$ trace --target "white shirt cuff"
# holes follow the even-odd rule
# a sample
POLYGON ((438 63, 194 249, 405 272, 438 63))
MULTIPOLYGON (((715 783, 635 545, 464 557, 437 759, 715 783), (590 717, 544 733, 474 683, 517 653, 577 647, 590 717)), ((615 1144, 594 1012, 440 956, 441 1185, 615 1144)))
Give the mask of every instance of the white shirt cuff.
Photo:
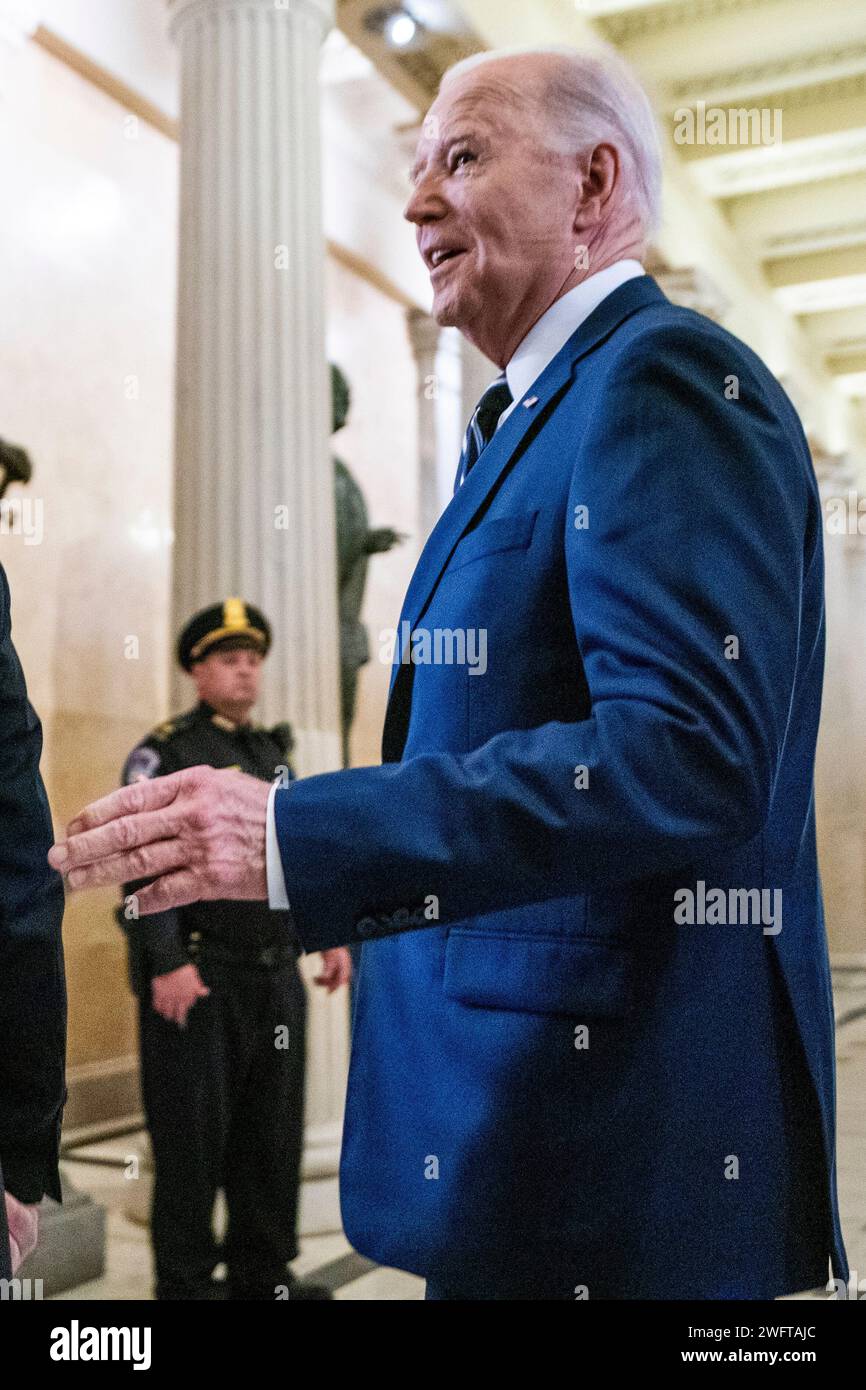
POLYGON ((266 869, 269 907, 273 910, 285 910, 289 908, 289 903, 276 829, 274 804, 276 792, 280 789, 279 784, 275 783, 270 790, 267 806, 266 833, 266 869))

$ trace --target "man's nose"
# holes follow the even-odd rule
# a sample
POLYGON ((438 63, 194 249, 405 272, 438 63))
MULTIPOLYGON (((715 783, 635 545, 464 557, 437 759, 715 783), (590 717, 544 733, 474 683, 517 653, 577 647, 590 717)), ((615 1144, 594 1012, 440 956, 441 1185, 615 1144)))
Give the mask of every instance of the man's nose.
POLYGON ((403 213, 405 220, 419 226, 442 217, 447 211, 447 205, 441 194, 437 180, 431 175, 419 179, 414 186, 403 213))

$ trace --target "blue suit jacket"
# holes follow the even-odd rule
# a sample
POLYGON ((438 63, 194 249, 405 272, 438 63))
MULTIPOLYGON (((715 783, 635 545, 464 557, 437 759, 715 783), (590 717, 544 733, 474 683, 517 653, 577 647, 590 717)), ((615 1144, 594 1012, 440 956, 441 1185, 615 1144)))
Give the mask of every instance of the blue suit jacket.
POLYGON ((708 319, 670 303, 649 276, 623 284, 580 327, 502 426, 429 537, 401 615, 416 630, 486 630, 487 672, 472 674, 469 664, 395 661, 381 766, 307 778, 276 797, 276 822, 295 924, 308 951, 364 939, 354 1032, 340 1181, 347 1235, 365 1255, 464 1289, 589 1298, 770 1297, 826 1282, 829 1258, 847 1276, 835 1194, 833 1017, 814 827, 813 774, 824 644, 821 505, 805 439, 792 405, 759 358, 708 319), (684 888, 696 895, 739 889, 782 890, 782 926, 678 922, 684 888))

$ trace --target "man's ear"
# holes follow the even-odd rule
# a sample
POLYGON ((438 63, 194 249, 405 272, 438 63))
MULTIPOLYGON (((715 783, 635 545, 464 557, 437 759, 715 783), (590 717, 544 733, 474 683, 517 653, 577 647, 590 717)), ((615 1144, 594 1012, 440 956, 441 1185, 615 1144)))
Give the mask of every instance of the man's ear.
POLYGON ((578 156, 581 187, 580 196, 574 219, 573 230, 579 232, 596 225, 601 221, 610 198, 620 178, 621 166, 618 152, 612 144, 602 143, 587 153, 578 156))

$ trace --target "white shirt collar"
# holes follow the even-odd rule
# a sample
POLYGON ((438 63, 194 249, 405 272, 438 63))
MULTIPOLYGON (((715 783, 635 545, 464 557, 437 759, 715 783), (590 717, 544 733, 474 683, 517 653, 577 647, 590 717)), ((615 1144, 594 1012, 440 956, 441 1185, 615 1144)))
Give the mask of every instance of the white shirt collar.
POLYGON ((507 381, 514 400, 497 422, 498 428, 580 325, 608 295, 628 280, 646 274, 644 268, 636 259, 623 259, 590 276, 553 303, 534 325, 515 351, 505 369, 507 381))

